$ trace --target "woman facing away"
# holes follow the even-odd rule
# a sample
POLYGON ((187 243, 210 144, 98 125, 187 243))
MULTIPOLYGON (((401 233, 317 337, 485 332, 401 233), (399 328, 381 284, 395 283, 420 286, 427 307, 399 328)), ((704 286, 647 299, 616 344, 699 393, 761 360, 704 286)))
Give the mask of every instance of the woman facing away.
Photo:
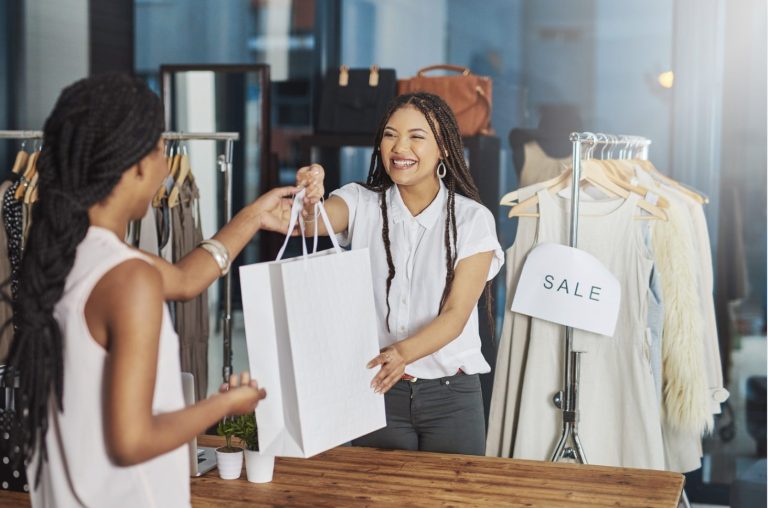
MULTIPOLYGON (((484 411, 478 374, 491 371, 481 352, 477 303, 484 291, 490 316, 490 280, 498 273, 504 258, 497 238, 493 214, 480 203, 479 193, 464 159, 462 139, 450 107, 439 97, 424 92, 395 97, 382 119, 375 140, 367 182, 363 184, 351 183, 333 192, 324 203, 332 225, 342 244, 357 248, 369 247, 374 283, 374 295, 377 308, 381 354, 371 360, 367 367, 382 366, 371 383, 375 390, 385 394, 387 427, 352 442, 360 446, 484 455, 485 443, 484 411)), ((315 219, 314 204, 323 194, 324 168, 315 164, 299 169, 296 183, 308 189, 304 212, 311 235, 316 221, 320 234, 328 234, 322 222, 315 219)))
POLYGON ((83 79, 64 89, 44 126, 44 145, 38 165, 39 194, 21 270, 20 288, 14 311, 16 331, 9 360, 9 378, 16 373, 21 378, 15 404, 20 431, 11 434, 11 447, 26 463, 33 506, 189 506, 190 498, 186 442, 226 415, 249 413, 266 394, 246 373, 233 377, 220 393, 185 408, 182 392, 178 342, 164 301, 193 298, 229 269, 229 263, 260 228, 284 229, 294 187, 274 189, 244 208, 214 236, 175 265, 132 248, 123 241, 129 221, 143 217, 156 190, 168 175, 162 143, 163 111, 159 98, 139 79, 116 73, 83 79))

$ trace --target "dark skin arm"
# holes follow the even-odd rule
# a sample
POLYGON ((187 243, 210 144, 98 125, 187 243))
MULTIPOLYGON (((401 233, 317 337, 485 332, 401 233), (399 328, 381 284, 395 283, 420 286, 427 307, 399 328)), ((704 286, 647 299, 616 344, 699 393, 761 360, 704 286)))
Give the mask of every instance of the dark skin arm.
POLYGON ((108 352, 104 375, 104 424, 107 449, 111 457, 118 465, 127 466, 140 463, 177 448, 225 416, 250 412, 266 394, 247 373, 231 377, 229 389, 225 392, 214 395, 192 406, 168 413, 153 415, 152 406, 155 387, 164 294, 162 276, 158 270, 143 260, 127 260, 110 271, 97 283, 86 304, 85 318, 93 339, 108 352))
MULTIPOLYGON (((230 253, 230 261, 234 259, 261 228, 286 233, 293 195, 301 189, 293 186, 272 189, 264 194, 255 201, 238 212, 213 238, 223 243, 230 253)), ((151 256, 161 274, 165 300, 184 301, 194 298, 211 285, 221 274, 218 266, 209 252, 197 248, 173 265, 159 256, 151 256)))

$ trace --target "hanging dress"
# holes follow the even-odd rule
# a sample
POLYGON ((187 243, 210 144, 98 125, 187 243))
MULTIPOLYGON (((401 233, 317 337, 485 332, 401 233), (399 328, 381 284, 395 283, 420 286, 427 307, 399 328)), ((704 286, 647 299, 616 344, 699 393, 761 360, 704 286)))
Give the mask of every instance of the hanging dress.
MULTIPOLYGON (((650 363, 651 340, 647 328, 649 283, 653 261, 646 247, 640 221, 635 221, 639 196, 633 194, 625 200, 581 202, 578 248, 596 256, 621 282, 622 298, 616 332, 612 338, 578 330, 574 331, 574 351, 582 351, 579 407, 580 415, 579 431, 588 461, 592 464, 657 469, 664 469, 664 453, 657 396, 650 363)), ((562 389, 564 326, 515 315, 508 345, 501 345, 492 397, 508 403, 492 401, 487 454, 506 456, 505 449, 509 445, 510 457, 548 461, 561 435, 562 413, 553 403, 553 396, 562 389), (506 418, 502 425, 492 420, 500 415, 506 418), (499 375, 505 371, 509 380, 499 375)), ((522 250, 513 253, 520 260, 510 266, 512 282, 518 277, 525 257, 524 245, 548 242, 568 244, 568 200, 553 196, 545 190, 538 192, 540 216, 536 228, 530 227, 530 222, 521 220, 516 243, 521 242, 522 250)))

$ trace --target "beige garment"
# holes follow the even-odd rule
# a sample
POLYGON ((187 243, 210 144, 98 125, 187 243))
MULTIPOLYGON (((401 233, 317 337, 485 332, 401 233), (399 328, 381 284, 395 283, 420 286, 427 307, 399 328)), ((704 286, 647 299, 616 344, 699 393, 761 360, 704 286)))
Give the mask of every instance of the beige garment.
POLYGON ((713 266, 709 233, 703 208, 701 204, 681 194, 683 198, 687 203, 693 223, 694 240, 700 266, 700 280, 699 289, 703 320, 703 332, 706 374, 708 379, 708 398, 710 402, 710 411, 714 414, 721 414, 721 404, 728 399, 729 394, 725 387, 715 310, 713 276, 713 266))
MULTIPOLYGON (((520 217, 514 244, 506 250, 506 294, 505 311, 494 373, 494 380, 491 403, 489 411, 486 445, 486 456, 512 457, 518 412, 518 403, 527 350, 531 318, 521 314, 513 313, 510 309, 521 271, 514 268, 522 266, 525 257, 534 245, 538 222, 538 218, 520 217)), ((534 194, 542 185, 535 185, 518 190, 518 194, 521 202, 534 194)))
POLYGON ((671 471, 688 472, 701 467, 702 447, 702 434, 713 425, 711 414, 719 412, 720 403, 727 398, 728 392, 723 388, 712 296, 712 272, 709 239, 702 207, 688 196, 669 186, 657 184, 650 175, 636 167, 636 174, 641 184, 664 196, 670 203, 669 220, 656 226, 654 234, 654 248, 657 259, 657 267, 662 275, 664 299, 666 309, 663 343, 665 350, 665 415, 662 421, 665 450, 666 468, 671 471))
MULTIPOLYGON (((633 221, 638 197, 633 195, 626 200, 583 202, 579 231, 579 248, 595 255, 622 283, 622 299, 616 333, 609 337, 578 331, 574 333, 574 350, 583 351, 580 390, 580 435, 589 462, 593 464, 658 469, 664 469, 664 451, 658 406, 651 370, 646 330, 649 283, 653 261, 645 247, 641 221, 633 221)), ((512 322, 511 344, 500 351, 493 397, 502 397, 502 402, 493 403, 487 448, 487 454, 507 455, 511 446, 511 457, 538 460, 549 460, 561 433, 561 414, 551 399, 562 387, 562 353, 564 345, 564 327, 532 318, 528 328, 522 320, 512 322), (500 424, 492 421, 499 416, 502 406, 506 413, 500 424), (527 332, 523 337, 515 334, 519 331, 527 332), (505 384, 505 375, 512 379, 505 384)), ((546 242, 568 243, 568 201, 543 191, 538 193, 540 218, 537 232, 521 223, 516 243, 521 245, 546 242)), ((508 270, 519 273, 523 263, 509 264, 508 270)), ((520 260, 525 257, 521 247, 520 260)))
MULTIPOLYGON (((175 303, 175 323, 180 342, 181 371, 192 373, 195 380, 196 401, 207 397, 208 375, 208 359, 209 317, 207 291, 203 291, 200 295, 188 301, 175 303)), ((197 247, 203 239, 199 214, 199 190, 192 180, 186 179, 180 190, 179 204, 170 210, 173 235, 170 242, 173 250, 173 263, 177 262, 197 247)))
MULTIPOLYGON (((0 290, 5 296, 0 301, 0 365, 5 364, 10 348, 13 337, 13 326, 12 322, 13 314, 12 304, 10 303, 11 295, 10 283, 11 271, 11 266, 8 254, 8 243, 5 227, 0 227, 0 290)), ((3 196, 12 183, 9 179, 0 184, 0 196, 3 196)), ((2 207, 0 207, 0 221, 5 220, 2 216, 2 207)))
POLYGON ((530 141, 524 145, 524 165, 520 175, 519 187, 527 187, 531 185, 545 181, 557 176, 571 164, 571 158, 569 157, 559 159, 550 157, 547 155, 536 141, 530 141))

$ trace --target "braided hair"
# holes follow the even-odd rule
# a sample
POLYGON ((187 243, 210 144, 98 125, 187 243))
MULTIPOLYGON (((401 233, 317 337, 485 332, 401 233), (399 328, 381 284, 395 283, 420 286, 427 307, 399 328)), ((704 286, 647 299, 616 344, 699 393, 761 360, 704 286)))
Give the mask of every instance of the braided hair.
MULTIPOLYGON (((455 198, 456 192, 481 204, 479 192, 465 161, 463 144, 453 112, 444 100, 436 95, 424 92, 417 92, 398 96, 390 102, 377 131, 367 181, 361 185, 370 190, 378 193, 383 223, 382 238, 385 249, 388 271, 386 282, 387 308, 386 326, 389 332, 390 305, 389 300, 390 288, 395 275, 395 269, 391 254, 386 193, 394 183, 384 169, 379 148, 383 137, 384 130, 392 115, 400 109, 412 106, 424 115, 437 142, 440 153, 447 156, 442 159, 447 172, 443 180, 448 192, 444 239, 446 250, 446 281, 439 307, 441 313, 449 294, 455 274, 454 267, 457 260, 457 228, 455 212, 455 198)), ((486 313, 492 336, 494 327, 492 309, 491 282, 487 282, 484 289, 486 304, 486 313)))
POLYGON ((140 79, 120 74, 105 74, 78 81, 63 90, 44 126, 44 145, 37 165, 39 176, 39 199, 32 213, 32 224, 20 271, 20 288, 14 306, 14 335, 5 376, 6 386, 11 386, 15 376, 19 381, 15 405, 15 432, 11 433, 11 449, 17 462, 22 459, 29 464, 38 445, 41 453, 39 464, 46 460, 45 437, 49 425, 48 412, 51 403, 58 411, 63 411, 63 336, 53 312, 64 291, 65 282, 73 266, 77 248, 86 235, 90 223, 87 209, 106 198, 116 186, 124 172, 143 158, 155 147, 163 131, 163 109, 159 98, 140 79))

